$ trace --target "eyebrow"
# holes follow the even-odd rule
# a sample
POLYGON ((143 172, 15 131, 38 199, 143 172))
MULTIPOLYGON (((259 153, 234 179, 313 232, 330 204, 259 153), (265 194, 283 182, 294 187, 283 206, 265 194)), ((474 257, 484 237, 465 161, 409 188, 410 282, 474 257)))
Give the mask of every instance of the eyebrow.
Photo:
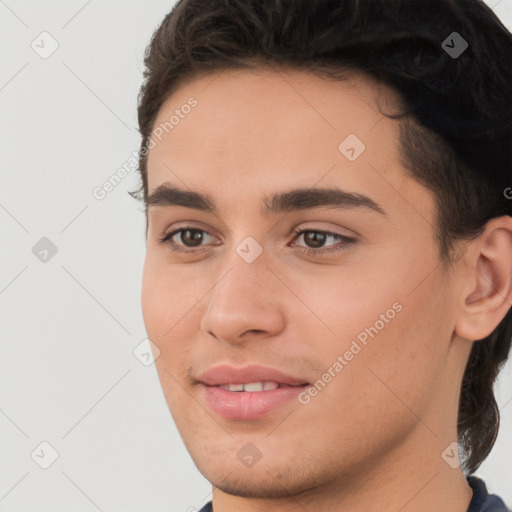
MULTIPOLYGON (((321 188, 300 188, 264 197, 261 204, 261 215, 266 216, 272 214, 303 210, 324 206, 339 209, 363 208, 375 211, 382 215, 387 215, 383 208, 373 200, 363 194, 348 192, 338 188, 321 188)), ((147 198, 147 207, 156 206, 164 207, 175 206, 181 206, 215 214, 219 213, 214 201, 209 195, 193 191, 181 189, 164 182, 156 188, 147 198)))

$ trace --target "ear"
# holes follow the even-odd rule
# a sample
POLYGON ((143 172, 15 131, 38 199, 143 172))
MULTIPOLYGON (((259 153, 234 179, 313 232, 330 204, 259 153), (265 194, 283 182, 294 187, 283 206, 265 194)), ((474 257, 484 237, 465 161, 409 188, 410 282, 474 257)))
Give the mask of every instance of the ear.
POLYGON ((464 271, 460 273, 463 280, 461 288, 460 306, 455 325, 455 333, 462 337, 472 341, 483 339, 493 332, 512 306, 512 216, 503 216, 489 220, 484 232, 470 243, 460 263, 464 266, 464 271))

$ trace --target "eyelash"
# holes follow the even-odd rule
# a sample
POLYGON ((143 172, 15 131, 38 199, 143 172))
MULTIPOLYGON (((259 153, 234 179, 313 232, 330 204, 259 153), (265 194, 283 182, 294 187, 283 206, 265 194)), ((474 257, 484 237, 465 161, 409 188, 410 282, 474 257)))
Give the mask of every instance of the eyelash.
MULTIPOLYGON (((324 230, 301 228, 303 229, 295 229, 293 232, 295 241, 300 235, 308 232, 319 233, 339 239, 342 242, 334 247, 323 249, 317 249, 305 247, 300 248, 301 252, 308 254, 321 255, 347 249, 353 246, 356 241, 355 239, 329 231, 324 230)), ((159 242, 169 247, 173 251, 184 254, 189 253, 200 253, 205 251, 192 248, 182 248, 170 240, 174 237, 174 235, 187 230, 197 231, 210 234, 207 231, 190 226, 185 226, 171 232, 159 239, 159 242)))

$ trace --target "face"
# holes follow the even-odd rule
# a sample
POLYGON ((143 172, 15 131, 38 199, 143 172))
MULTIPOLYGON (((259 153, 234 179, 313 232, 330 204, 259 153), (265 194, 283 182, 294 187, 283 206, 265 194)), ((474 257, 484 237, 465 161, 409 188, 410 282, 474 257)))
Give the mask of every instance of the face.
MULTIPOLYGON (((449 277, 442 268, 433 236, 435 213, 432 194, 413 179, 399 163, 397 122, 380 115, 378 100, 386 113, 393 100, 393 92, 354 73, 345 81, 329 81, 305 72, 261 69, 254 71, 226 71, 197 78, 181 87, 163 105, 154 126, 168 126, 158 132, 148 158, 149 196, 159 188, 148 209, 148 237, 142 289, 142 309, 148 336, 161 352, 155 363, 167 402, 188 451, 202 474, 219 489, 242 496, 284 496, 359 475, 412 442, 430 446, 456 402, 452 360, 453 302, 449 277), (242 370, 254 364, 279 371, 305 386, 258 391, 232 391, 205 384, 205 372, 222 364, 242 370), (214 209, 199 208, 196 201, 163 191, 163 186, 206 195, 214 209), (308 194, 294 195, 296 189, 310 189, 308 194)), ((271 374, 247 374, 243 382, 279 380, 271 374)), ((217 378, 229 382, 225 373, 217 378)))

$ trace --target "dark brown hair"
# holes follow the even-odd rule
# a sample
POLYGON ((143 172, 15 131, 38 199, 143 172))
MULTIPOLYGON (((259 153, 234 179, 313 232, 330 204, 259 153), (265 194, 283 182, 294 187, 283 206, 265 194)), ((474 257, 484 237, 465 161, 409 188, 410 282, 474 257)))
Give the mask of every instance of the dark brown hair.
MULTIPOLYGON (((326 78, 341 80, 352 70, 391 87, 398 93, 403 111, 387 117, 400 119, 400 146, 402 163, 412 177, 433 192, 437 208, 435 232, 443 265, 453 262, 455 241, 470 240, 482 233, 487 222, 494 217, 512 214, 512 201, 505 192, 512 182, 512 36, 487 5, 478 0, 180 0, 165 18, 154 34, 145 54, 144 81, 139 94, 138 119, 142 140, 139 154, 140 190, 129 193, 146 204, 146 235, 147 231, 147 151, 156 117, 164 101, 189 79, 227 69, 247 69, 262 66, 281 66, 310 71, 326 78), (453 31, 469 44, 460 55, 448 54, 455 45, 453 31)), ((463 467, 468 474, 473 473, 488 455, 495 441, 499 426, 499 412, 493 391, 494 382, 509 353, 512 335, 512 308, 488 337, 474 342, 463 378, 458 413, 458 439, 464 455, 463 467)))

